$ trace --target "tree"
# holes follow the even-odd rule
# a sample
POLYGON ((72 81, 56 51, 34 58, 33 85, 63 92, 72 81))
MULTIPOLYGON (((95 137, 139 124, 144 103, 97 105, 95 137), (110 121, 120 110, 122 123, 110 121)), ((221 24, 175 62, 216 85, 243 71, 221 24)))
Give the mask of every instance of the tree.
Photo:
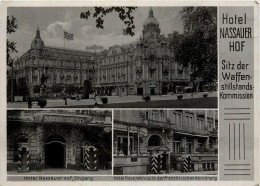
POLYGON ((25 97, 29 94, 29 89, 26 83, 26 79, 24 78, 19 78, 18 80, 17 91, 17 95, 25 97))
POLYGON ((33 89, 33 92, 36 93, 40 93, 40 85, 35 85, 33 89))
MULTIPOLYGON (((134 21, 134 17, 132 16, 132 12, 138 7, 109 7, 105 8, 101 7, 95 7, 95 9, 94 13, 92 13, 94 15, 92 16, 96 18, 96 27, 99 28, 103 29, 104 27, 103 25, 104 21, 103 17, 110 13, 114 12, 118 13, 118 15, 120 19, 126 26, 126 34, 133 36, 135 35, 133 31, 134 27, 135 29, 134 21)), ((91 15, 91 12, 89 11, 85 12, 81 12, 80 17, 82 19, 88 19, 91 15)))
POLYGON ((11 99, 12 93, 12 86, 13 84, 13 89, 14 95, 16 95, 17 89, 16 81, 14 78, 12 82, 12 79, 8 79, 7 88, 7 93, 8 101, 12 101, 9 99, 11 99))
MULTIPOLYGON (((13 59, 11 57, 11 53, 18 52, 16 49, 16 42, 12 41, 9 41, 7 38, 7 66, 8 64, 11 68, 13 65, 13 59)), ((7 16, 7 34, 11 34, 11 33, 15 32, 18 27, 17 20, 15 17, 11 16, 12 17, 7 16)))
POLYGON ((56 84, 51 87, 51 91, 54 93, 60 93, 62 90, 61 86, 57 84, 56 84))
POLYGON ((83 84, 83 93, 85 96, 92 93, 93 91, 93 90, 92 86, 91 81, 87 80, 85 80, 83 84))
POLYGON ((181 12, 182 18, 184 22, 184 34, 180 34, 176 32, 173 33, 173 37, 171 43, 174 55, 174 59, 185 68, 191 68, 191 79, 193 83, 202 84, 211 84, 217 80, 217 7, 185 7, 181 12))
POLYGON ((69 94, 71 98, 71 94, 75 93, 76 89, 76 87, 72 84, 68 84, 70 85, 66 85, 65 92, 69 94))

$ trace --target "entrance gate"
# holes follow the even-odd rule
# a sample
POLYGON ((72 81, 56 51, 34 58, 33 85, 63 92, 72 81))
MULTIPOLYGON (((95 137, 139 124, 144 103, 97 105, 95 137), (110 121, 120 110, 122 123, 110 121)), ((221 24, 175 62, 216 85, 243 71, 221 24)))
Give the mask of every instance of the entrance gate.
POLYGON ((47 167, 56 168, 63 168, 65 167, 66 151, 66 146, 65 139, 61 136, 55 135, 48 137, 45 143, 45 163, 47 167))

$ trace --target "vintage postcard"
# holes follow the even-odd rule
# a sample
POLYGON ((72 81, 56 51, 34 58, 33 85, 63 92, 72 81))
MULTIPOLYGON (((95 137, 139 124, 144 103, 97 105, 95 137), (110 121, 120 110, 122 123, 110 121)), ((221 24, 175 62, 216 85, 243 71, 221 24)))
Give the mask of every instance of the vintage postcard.
POLYGON ((63 183, 70 185, 99 185, 106 181, 107 185, 122 184, 161 184, 206 185, 210 184, 217 185, 260 185, 259 168, 259 126, 258 122, 259 110, 259 1, 226 2, 222 1, 185 1, 181 2, 157 1, 99 1, 65 2, 37 1, 1 1, 1 80, 1 88, 0 161, 0 185, 58 184, 63 183))

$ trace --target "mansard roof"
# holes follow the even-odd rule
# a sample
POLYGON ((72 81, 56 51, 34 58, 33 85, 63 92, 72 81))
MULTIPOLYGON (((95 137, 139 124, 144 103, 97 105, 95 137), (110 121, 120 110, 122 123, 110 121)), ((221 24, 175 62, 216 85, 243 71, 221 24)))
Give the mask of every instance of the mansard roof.
POLYGON ((53 54, 54 57, 62 57, 60 56, 71 58, 76 58, 81 57, 82 59, 85 58, 89 58, 93 56, 93 53, 88 52, 81 50, 70 49, 54 47, 45 47, 45 49, 46 49, 53 54))

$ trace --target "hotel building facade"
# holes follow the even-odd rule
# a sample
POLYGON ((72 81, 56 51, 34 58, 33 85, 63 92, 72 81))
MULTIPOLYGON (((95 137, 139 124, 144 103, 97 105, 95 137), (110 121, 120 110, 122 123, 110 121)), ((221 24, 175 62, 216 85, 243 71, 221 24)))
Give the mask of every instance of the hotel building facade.
POLYGON ((181 64, 174 61, 172 51, 170 44, 171 38, 171 33, 167 36, 161 35, 160 31, 159 21, 155 18, 151 9, 147 18, 143 24, 142 36, 137 41, 130 44, 111 46, 108 50, 104 50, 97 52, 92 52, 72 50, 63 48, 47 47, 41 37, 39 28, 36 32, 36 35, 31 44, 31 48, 15 62, 14 71, 13 75, 17 82, 19 78, 25 78, 30 91, 30 96, 33 96, 33 87, 41 84, 41 80, 42 76, 46 77, 45 85, 47 92, 50 92, 52 86, 58 84, 63 88, 68 84, 72 84, 81 89, 85 80, 91 81, 94 89, 97 94, 115 95, 125 96, 123 95, 161 95, 169 92, 173 92, 177 93, 182 92, 188 87, 192 85, 190 79, 190 68, 183 69, 181 64))
POLYGON ((189 110, 184 111, 176 110, 126 110, 122 111, 116 110, 114 113, 114 138, 113 142, 114 166, 114 174, 132 175, 147 174, 151 174, 151 158, 160 156, 162 161, 160 165, 162 170, 158 173, 166 172, 166 170, 170 172, 177 171, 183 171, 183 158, 191 157, 191 171, 201 171, 218 170, 218 140, 217 136, 218 126, 217 111, 213 110, 189 110))

